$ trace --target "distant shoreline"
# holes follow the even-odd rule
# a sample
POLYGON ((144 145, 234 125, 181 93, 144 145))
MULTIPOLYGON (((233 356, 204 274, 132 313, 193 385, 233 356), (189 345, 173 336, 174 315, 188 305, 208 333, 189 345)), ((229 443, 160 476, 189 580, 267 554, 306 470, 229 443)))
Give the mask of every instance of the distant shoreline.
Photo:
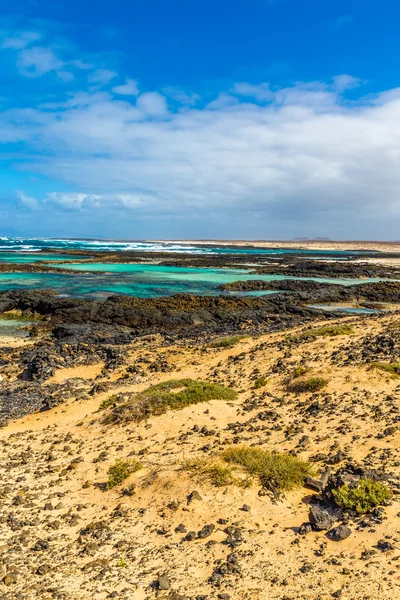
POLYGON ((396 252, 400 253, 400 242, 362 241, 328 241, 322 240, 278 241, 258 240, 256 241, 242 240, 158 240, 146 240, 146 242, 153 243, 174 243, 184 245, 199 245, 238 246, 260 248, 285 248, 302 249, 325 250, 342 250, 359 251, 364 250, 380 252, 396 252))

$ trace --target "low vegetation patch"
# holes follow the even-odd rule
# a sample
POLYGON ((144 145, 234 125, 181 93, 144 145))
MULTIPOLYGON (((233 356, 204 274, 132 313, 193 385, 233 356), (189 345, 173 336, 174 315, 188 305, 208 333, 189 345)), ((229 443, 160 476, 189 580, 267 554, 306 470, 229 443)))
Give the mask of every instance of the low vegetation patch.
POLYGON ((191 405, 214 400, 234 400, 238 397, 235 391, 216 384, 188 379, 183 379, 179 380, 170 380, 151 387, 140 393, 133 395, 132 399, 113 408, 110 413, 106 415, 103 420, 104 424, 124 422, 139 422, 153 416, 164 414, 169 410, 179 410, 191 405))
POLYGON ((353 488, 347 485, 342 486, 332 491, 336 504, 341 508, 345 510, 353 511, 359 514, 363 514, 371 512, 374 508, 391 499, 392 493, 390 489, 380 481, 374 481, 368 478, 361 480, 357 487, 353 488))
POLYGON ((40 321, 44 318, 42 315, 35 313, 30 314, 26 314, 19 310, 9 310, 11 311, 6 311, 1 314, 0 317, 1 320, 14 320, 30 322, 35 321, 40 321))
POLYGON ((210 462, 206 459, 196 460, 188 461, 183 464, 183 469, 187 470, 190 472, 200 480, 206 480, 218 487, 222 487, 234 484, 235 485, 241 485, 240 479, 235 476, 233 469, 229 466, 220 462, 210 462))
POLYGON ((321 377, 311 377, 307 379, 296 379, 289 382, 287 386, 288 391, 294 393, 310 393, 318 391, 324 388, 328 384, 328 380, 321 377))
POLYGON ((114 464, 109 468, 108 473, 108 480, 106 486, 107 490, 111 489, 125 481, 129 476, 143 468, 141 464, 137 461, 133 459, 127 460, 117 459, 114 464))
POLYGON ((400 374, 400 363, 388 363, 374 362, 370 364, 372 365, 371 366, 377 369, 385 371, 391 375, 393 377, 398 377, 400 374))
POLYGON ((114 406, 118 403, 118 399, 116 395, 114 394, 108 398, 101 401, 100 405, 98 410, 101 411, 105 410, 114 406))
POLYGON ((215 348, 228 348, 232 347, 244 339, 247 336, 240 335, 236 335, 238 336, 230 336, 217 339, 213 341, 210 345, 210 347, 215 348))
POLYGON ((264 385, 267 385, 268 381, 268 379, 264 376, 260 376, 262 377, 258 377, 254 382, 254 387, 255 389, 259 389, 266 386, 264 385))
POLYGON ((290 454, 269 452, 260 448, 242 446, 228 448, 219 456, 217 461, 209 462, 205 460, 187 462, 183 467, 190 470, 194 475, 202 477, 217 486, 236 485, 247 487, 255 477, 264 487, 278 491, 288 491, 301 486, 307 476, 314 474, 314 466, 290 454))
POLYGON ((332 337, 342 335, 348 335, 354 333, 354 330, 352 326, 344 324, 340 325, 329 325, 316 328, 309 329, 299 333, 299 334, 291 336, 291 339, 299 340, 314 339, 318 337, 332 337))
POLYGON ((260 448, 254 447, 241 446, 228 448, 222 454, 222 459, 229 464, 237 465, 244 469, 249 475, 256 476, 260 481, 263 486, 286 491, 293 489, 302 485, 306 477, 314 473, 314 469, 311 464, 287 453, 281 453, 269 452, 260 448))
POLYGON ((303 366, 299 366, 295 368, 293 374, 293 379, 301 377, 308 373, 311 369, 309 367, 303 366))

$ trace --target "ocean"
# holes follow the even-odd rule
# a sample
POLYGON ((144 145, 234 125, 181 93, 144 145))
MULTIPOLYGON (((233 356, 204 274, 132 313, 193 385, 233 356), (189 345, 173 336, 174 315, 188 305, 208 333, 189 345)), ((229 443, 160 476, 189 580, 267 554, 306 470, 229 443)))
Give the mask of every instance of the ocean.
MULTIPOLYGON (((63 264, 63 260, 73 260, 74 256, 62 254, 63 250, 77 250, 83 252, 99 251, 103 252, 118 251, 163 252, 197 254, 248 254, 251 263, 251 255, 260 254, 278 255, 300 253, 312 258, 323 255, 328 258, 345 258, 353 252, 309 250, 305 251, 293 249, 281 248, 208 247, 192 245, 181 245, 173 243, 129 242, 98 240, 43 239, 35 238, 15 238, 1 237, 0 242, 0 263, 12 263, 27 264, 39 261, 44 264, 56 260, 59 265, 70 270, 72 274, 46 273, 0 273, 0 291, 11 289, 54 289, 62 296, 102 298, 115 294, 126 294, 142 298, 150 298, 185 293, 189 294, 218 295, 223 293, 217 288, 221 285, 238 280, 260 279, 266 281, 288 279, 278 275, 262 275, 254 273, 250 268, 231 269, 227 268, 177 267, 154 264, 100 263, 82 263, 82 256, 76 257, 80 262, 73 264, 63 264), (45 251, 57 250, 57 254, 45 251)), ((342 279, 314 278, 320 282, 349 284, 361 282, 357 279, 342 279)), ((261 292, 234 293, 236 295, 248 295, 259 296, 277 292, 265 291, 261 292)))

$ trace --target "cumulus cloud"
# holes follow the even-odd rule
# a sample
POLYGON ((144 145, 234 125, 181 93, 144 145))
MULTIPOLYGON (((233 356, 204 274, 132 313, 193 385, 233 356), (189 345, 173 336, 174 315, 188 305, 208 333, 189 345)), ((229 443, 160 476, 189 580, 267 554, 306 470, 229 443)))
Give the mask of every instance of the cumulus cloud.
MULTIPOLYGON (((9 161, 54 183, 50 192, 40 197, 29 189, 17 193, 18 201, 29 209, 47 211, 73 211, 88 215, 101 214, 104 222, 112 222, 115 210, 123 222, 126 214, 157 218, 172 216, 177 223, 203 223, 202 236, 206 238, 208 225, 215 219, 219 222, 219 235, 229 236, 235 221, 243 236, 267 237, 286 230, 301 232, 310 226, 316 235, 373 235, 377 227, 396 236, 396 220, 400 215, 400 89, 387 90, 379 94, 346 101, 346 93, 363 83, 351 75, 339 74, 329 82, 298 82, 278 90, 267 83, 238 82, 212 96, 188 98, 176 88, 138 93, 137 81, 118 75, 123 84, 111 87, 116 73, 96 65, 94 60, 80 70, 86 78, 88 88, 59 94, 53 101, 22 109, 16 108, 0 112, 0 144, 6 144, 9 161), (25 161, 20 163, 21 147, 25 161)), ((59 87, 68 86, 68 74, 73 61, 60 58, 49 48, 35 45, 35 39, 23 46, 16 44, 18 67, 24 75, 37 76, 53 71, 66 81, 59 87)))
POLYGON ((160 94, 156 92, 148 92, 141 94, 138 98, 137 103, 137 107, 145 113, 152 116, 162 116, 166 114, 168 109, 167 108, 166 98, 160 94))
POLYGON ((100 68, 92 72, 89 76, 89 81, 96 84, 104 85, 109 83, 112 79, 116 78, 118 74, 114 71, 104 68, 100 68))
POLYGON ((333 86, 336 91, 340 93, 344 91, 349 89, 353 89, 359 87, 363 83, 360 79, 347 74, 343 74, 338 76, 333 77, 333 86))
POLYGON ((41 33, 33 31, 25 31, 13 35, 9 35, 6 33, 0 33, 0 47, 3 49, 21 50, 30 44, 41 39, 42 36, 41 33))
POLYGON ((33 197, 31 197, 27 195, 22 191, 17 191, 16 194, 21 203, 26 207, 32 210, 37 210, 39 207, 39 203, 37 199, 33 197))
POLYGON ((22 50, 19 54, 17 61, 17 66, 21 74, 30 77, 39 77, 52 71, 59 71, 63 67, 63 63, 50 48, 36 46, 22 50))
POLYGON ((119 85, 112 88, 112 91, 116 94, 124 96, 136 96, 139 94, 139 90, 137 81, 131 79, 127 79, 126 83, 124 84, 119 85))
POLYGON ((400 173, 398 167, 400 152, 400 128, 396 129, 400 114, 400 97, 394 93, 381 100, 379 96, 371 101, 348 106, 336 94, 319 84, 314 87, 300 84, 289 89, 274 91, 274 100, 267 105, 251 103, 226 105, 219 108, 187 109, 183 112, 170 113, 162 120, 148 121, 149 111, 158 106, 160 95, 149 96, 135 107, 128 103, 115 101, 108 95, 87 96, 85 102, 66 107, 42 120, 34 111, 28 115, 25 128, 35 142, 52 151, 50 159, 33 153, 31 168, 75 187, 79 193, 52 193, 44 200, 69 210, 93 209, 118 206, 141 211, 177 214, 193 211, 208 211, 226 214, 258 215, 259 220, 288 219, 331 218, 339 221, 360 213, 359 220, 382 218, 384 206, 387 219, 400 215, 400 173))
POLYGON ((236 95, 251 98, 261 102, 267 101, 271 101, 274 97, 274 95, 270 88, 270 85, 267 83, 262 83, 258 85, 253 85, 245 82, 236 83, 233 87, 232 92, 236 95))
POLYGON ((54 205, 68 211, 100 209, 109 208, 129 208, 131 209, 146 205, 148 207, 150 203, 154 203, 155 198, 141 194, 126 193, 118 194, 111 193, 105 194, 92 194, 82 193, 60 192, 50 192, 41 201, 41 205, 54 205))

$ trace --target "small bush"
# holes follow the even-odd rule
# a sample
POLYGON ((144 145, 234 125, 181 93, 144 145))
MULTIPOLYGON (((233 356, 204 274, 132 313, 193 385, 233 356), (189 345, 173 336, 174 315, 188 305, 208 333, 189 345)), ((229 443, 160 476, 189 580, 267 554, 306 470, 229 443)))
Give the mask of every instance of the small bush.
POLYGON ((229 464, 236 465, 244 469, 248 475, 256 476, 264 487, 278 490, 287 491, 301 486, 307 476, 314 474, 314 469, 311 464, 298 458, 286 453, 275 453, 266 451, 260 448, 243 446, 229 448, 222 453, 222 459, 229 464))
POLYGON ((108 473, 108 480, 106 486, 108 490, 120 484, 128 478, 132 474, 142 469, 142 465, 137 461, 133 459, 129 460, 117 459, 114 464, 109 468, 108 473))
POLYGON ((328 384, 327 380, 321 377, 313 377, 306 379, 297 379, 289 383, 287 387, 288 391, 294 393, 310 393, 318 391, 324 388, 328 384))
POLYGON ((293 336, 291 339, 303 340, 306 339, 311 339, 319 337, 332 337, 342 335, 346 335, 350 334, 354 332, 353 327, 349 325, 344 324, 342 325, 329 325, 317 328, 310 329, 293 336))
POLYGON ((361 480, 358 486, 353 488, 347 485, 342 486, 332 491, 336 504, 341 508, 346 510, 353 511, 359 514, 363 514, 371 512, 374 508, 387 501, 392 497, 392 491, 381 482, 366 478, 361 480))
POLYGON ((247 336, 240 335, 236 335, 238 336, 231 336, 220 338, 214 341, 210 344, 210 347, 215 348, 228 348, 232 347, 238 343, 246 337, 247 336))
POLYGON ((212 400, 236 400, 237 394, 234 390, 215 384, 188 379, 181 380, 170 380, 151 387, 141 393, 133 395, 131 400, 114 408, 103 420, 104 424, 123 422, 139 422, 153 416, 164 414, 169 410, 179 410, 191 405, 212 400))
POLYGON ((311 369, 308 367, 303 366, 299 366, 297 367, 296 367, 293 373, 293 379, 301 377, 308 373, 311 369))
POLYGON ((103 400, 102 400, 99 406, 98 410, 101 411, 105 410, 117 404, 117 396, 115 395, 113 395, 108 398, 103 400))
POLYGON ((400 363, 386 363, 374 362, 371 366, 380 370, 386 371, 388 373, 394 377, 398 377, 400 374, 400 363))
POLYGON ((260 376, 262 377, 257 378, 254 383, 254 387, 255 389, 259 389, 263 387, 268 383, 268 379, 264 376, 260 376))

